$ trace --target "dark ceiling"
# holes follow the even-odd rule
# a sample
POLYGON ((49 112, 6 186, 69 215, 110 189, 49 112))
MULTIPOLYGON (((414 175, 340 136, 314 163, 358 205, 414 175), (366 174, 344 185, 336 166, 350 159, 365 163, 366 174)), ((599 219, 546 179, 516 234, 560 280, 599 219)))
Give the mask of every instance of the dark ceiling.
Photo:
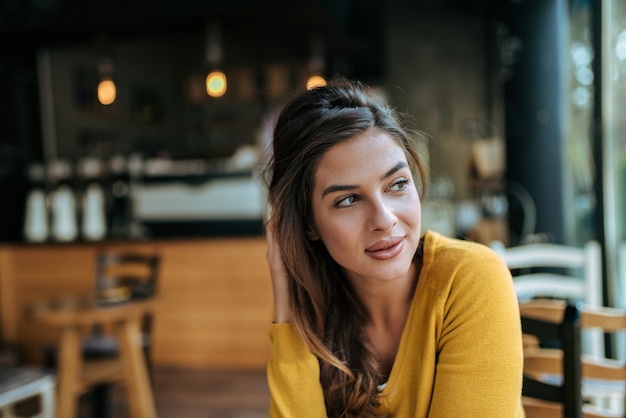
MULTIPOLYGON (((255 55, 292 57, 303 52, 302 45, 309 45, 313 35, 320 36, 325 40, 327 59, 331 61, 339 56, 353 70, 351 75, 367 78, 381 76, 383 71, 385 36, 385 0, 145 0, 0 0, 0 47, 10 49, 28 47, 35 49, 44 46, 91 42, 104 36, 113 42, 144 37, 191 37, 195 39, 202 36, 209 22, 219 21, 225 45, 229 42, 247 46, 249 60, 253 60, 255 55)), ((493 0, 396 0, 420 3, 420 7, 437 7, 465 13, 485 13, 493 0)))
POLYGON ((383 0, 232 0, 226 1, 192 0, 0 0, 0 47, 32 47, 89 42, 104 35, 108 39, 115 41, 145 37, 155 38, 159 36, 176 37, 202 36, 209 21, 219 21, 224 41, 245 45, 257 54, 273 54, 291 55, 292 51, 303 51, 302 45, 309 45, 313 35, 321 35, 326 41, 326 51, 329 56, 347 56, 352 65, 373 73, 381 70, 369 67, 380 65, 384 21, 383 0))
POLYGON ((210 20, 221 20, 224 26, 236 27, 245 34, 263 31, 279 31, 286 37, 294 36, 293 30, 301 31, 316 30, 344 32, 349 35, 357 18, 378 18, 382 9, 382 0, 297 0, 231 0, 227 1, 193 0, 107 0, 0 0, 0 39, 5 42, 11 41, 40 44, 45 43, 75 42, 83 37, 106 31, 110 36, 123 37, 147 35, 184 33, 210 20))
MULTIPOLYGON (((384 19, 385 0, 124 0, 0 0, 0 42, 6 45, 11 42, 36 45, 79 41, 104 32, 113 37, 124 37, 185 34, 211 20, 220 20, 223 27, 229 27, 242 38, 254 36, 262 32, 275 32, 287 40, 302 32, 320 31, 334 39, 347 42, 368 32, 376 32, 384 19)), ((486 14, 495 0, 396 0, 419 4, 423 8, 436 6, 457 11, 486 14)))

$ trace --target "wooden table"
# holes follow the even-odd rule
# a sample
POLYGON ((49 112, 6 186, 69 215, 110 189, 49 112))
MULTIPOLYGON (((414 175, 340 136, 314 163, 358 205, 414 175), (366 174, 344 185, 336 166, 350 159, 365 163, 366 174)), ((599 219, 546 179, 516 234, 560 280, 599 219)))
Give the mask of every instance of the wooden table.
POLYGON ((125 387, 130 415, 134 418, 155 418, 156 414, 151 386, 141 346, 141 331, 140 326, 143 316, 154 309, 156 303, 154 299, 128 302, 107 306, 103 306, 90 299, 68 299, 39 305, 32 311, 33 319, 41 323, 60 328, 61 333, 57 371, 58 393, 57 391, 57 417, 76 417, 79 396, 94 385, 108 382, 121 381, 125 387), (98 324, 111 331, 117 341, 119 352, 118 358, 98 360, 84 360, 82 353, 82 335, 98 324))

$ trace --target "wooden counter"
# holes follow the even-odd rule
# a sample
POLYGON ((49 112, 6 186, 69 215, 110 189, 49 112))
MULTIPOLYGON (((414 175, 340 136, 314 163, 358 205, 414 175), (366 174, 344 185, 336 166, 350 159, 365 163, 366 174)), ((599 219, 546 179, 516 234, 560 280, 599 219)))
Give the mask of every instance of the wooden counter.
MULTIPOLYGON (((153 350, 153 361, 156 366, 257 370, 264 369, 269 357, 268 327, 271 317, 271 282, 265 258, 266 245, 262 237, 247 238, 179 240, 129 243, 107 243, 106 247, 123 248, 158 249, 162 256, 158 288, 160 301, 155 315, 153 350)), ((42 348, 45 344, 58 342, 59 334, 32 321, 27 315, 27 307, 39 301, 71 295, 88 295, 92 291, 96 250, 105 244, 78 243, 70 244, 0 245, 0 325, 1 339, 18 345, 25 362, 42 362, 42 348)))

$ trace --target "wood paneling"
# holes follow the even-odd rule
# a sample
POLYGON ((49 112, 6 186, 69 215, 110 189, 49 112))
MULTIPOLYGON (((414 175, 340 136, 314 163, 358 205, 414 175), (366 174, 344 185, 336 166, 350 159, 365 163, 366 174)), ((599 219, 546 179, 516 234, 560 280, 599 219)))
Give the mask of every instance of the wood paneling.
MULTIPOLYGON (((159 305, 155 314, 152 360, 156 366, 259 370, 264 369, 269 357, 268 327, 271 317, 271 283, 265 259, 265 241, 260 238, 247 238, 190 240, 106 244, 117 249, 128 247, 143 250, 157 249, 162 255, 161 269, 159 279, 159 305)), ((58 334, 28 319, 27 308, 40 301, 74 295, 85 295, 92 292, 97 244, 17 245, 0 247, 0 311, 2 338, 19 345, 25 361, 41 362, 42 346, 58 342, 58 334)))

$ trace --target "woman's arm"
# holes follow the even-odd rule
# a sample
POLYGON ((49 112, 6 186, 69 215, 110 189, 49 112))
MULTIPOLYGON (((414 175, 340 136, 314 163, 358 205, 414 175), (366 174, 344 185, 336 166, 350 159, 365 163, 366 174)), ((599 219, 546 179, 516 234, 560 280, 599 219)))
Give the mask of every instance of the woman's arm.
POLYGON ((265 225, 266 233, 267 251, 266 255, 272 281, 274 305, 274 323, 287 323, 291 322, 291 313, 289 305, 289 295, 288 276, 280 254, 280 247, 274 236, 272 220, 265 225))
POLYGON ((271 395, 270 418, 326 418, 325 402, 319 378, 319 362, 299 336, 291 323, 291 311, 289 306, 288 277, 280 255, 280 248, 274 237, 271 224, 267 223, 266 230, 268 248, 267 257, 272 279, 274 299, 274 322, 270 326, 271 355, 267 370, 267 377, 271 395))
POLYGON ((521 389, 523 362, 520 321, 518 304, 509 270, 494 253, 480 251, 478 255, 473 253, 455 272, 458 276, 454 280, 444 307, 444 323, 438 346, 438 358, 435 374, 435 385, 429 418, 458 417, 523 417, 521 406, 521 389))
POLYGON ((309 350, 290 324, 273 324, 270 326, 271 356, 267 370, 267 377, 271 395, 270 418, 291 418, 295 417, 310 418, 323 418, 327 416, 322 388, 319 379, 319 361, 309 350))

